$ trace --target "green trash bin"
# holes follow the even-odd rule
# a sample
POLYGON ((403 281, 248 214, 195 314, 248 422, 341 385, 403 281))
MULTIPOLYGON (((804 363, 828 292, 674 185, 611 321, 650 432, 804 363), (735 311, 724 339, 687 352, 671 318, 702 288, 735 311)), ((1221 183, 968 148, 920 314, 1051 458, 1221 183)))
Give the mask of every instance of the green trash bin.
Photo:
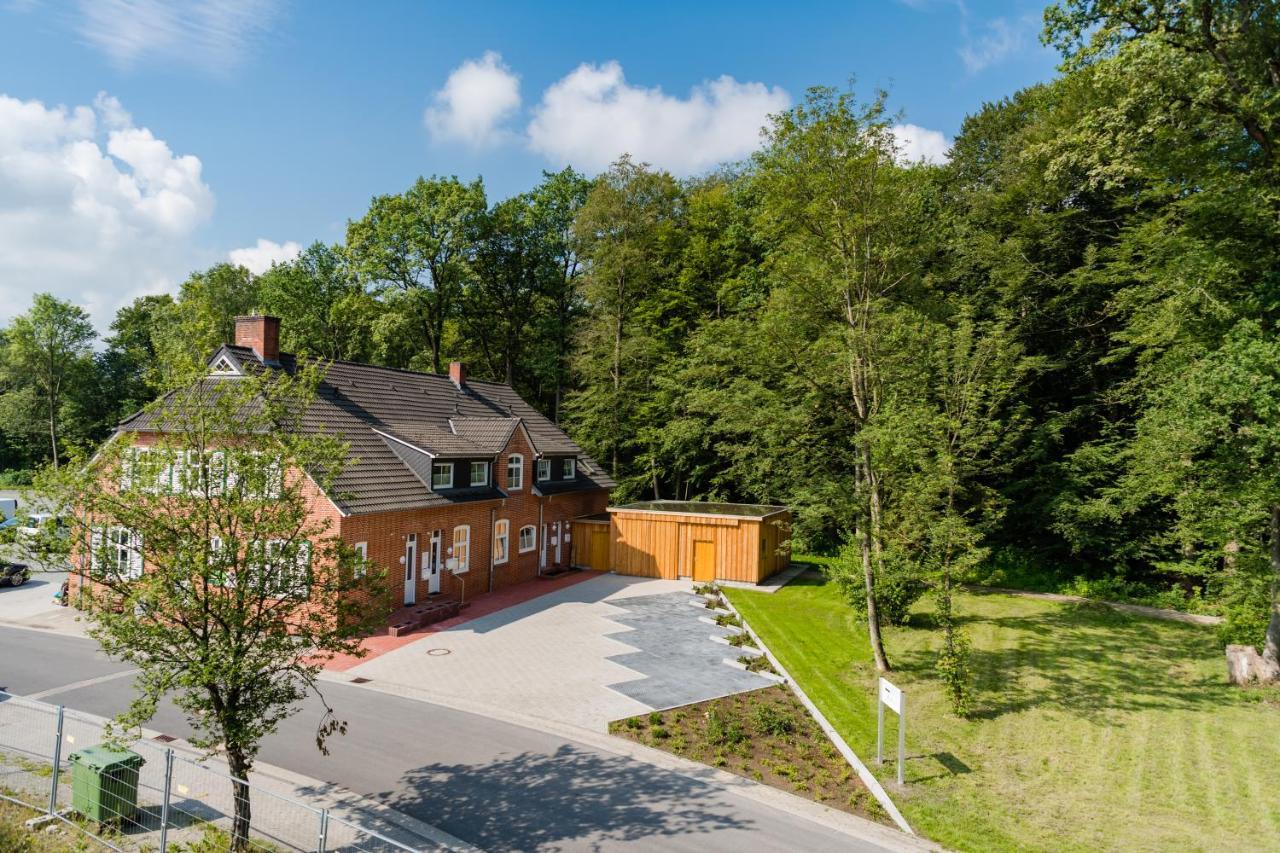
POLYGON ((132 820, 137 808, 139 771, 145 760, 141 755, 130 750, 113 749, 102 744, 77 751, 69 756, 72 772, 72 805, 74 810, 86 818, 101 823, 132 820))

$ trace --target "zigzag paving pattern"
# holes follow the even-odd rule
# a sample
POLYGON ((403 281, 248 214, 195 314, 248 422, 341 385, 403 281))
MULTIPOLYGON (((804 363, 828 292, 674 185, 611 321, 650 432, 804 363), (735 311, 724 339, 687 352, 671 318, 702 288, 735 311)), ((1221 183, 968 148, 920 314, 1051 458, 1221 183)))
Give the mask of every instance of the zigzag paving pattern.
POLYGON ((708 611, 691 606, 692 597, 688 593, 678 592, 618 599, 609 602, 624 613, 607 617, 630 631, 608 635, 637 650, 611 656, 607 659, 640 673, 641 678, 611 683, 609 687, 656 710, 693 703, 729 694, 771 686, 775 682, 759 675, 726 665, 724 659, 737 660, 740 650, 712 641, 711 636, 728 637, 731 631, 700 620, 708 611))

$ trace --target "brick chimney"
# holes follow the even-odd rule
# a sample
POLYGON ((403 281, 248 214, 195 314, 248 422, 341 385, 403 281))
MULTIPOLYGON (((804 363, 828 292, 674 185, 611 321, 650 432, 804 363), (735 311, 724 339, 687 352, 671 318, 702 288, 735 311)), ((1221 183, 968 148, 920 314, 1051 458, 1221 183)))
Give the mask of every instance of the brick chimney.
POLYGON ((460 389, 465 387, 468 373, 466 364, 459 361, 451 361, 449 368, 449 376, 453 383, 460 389))
POLYGON ((262 315, 236 317, 235 322, 235 345, 252 349, 262 362, 268 364, 279 364, 279 336, 280 318, 262 315))

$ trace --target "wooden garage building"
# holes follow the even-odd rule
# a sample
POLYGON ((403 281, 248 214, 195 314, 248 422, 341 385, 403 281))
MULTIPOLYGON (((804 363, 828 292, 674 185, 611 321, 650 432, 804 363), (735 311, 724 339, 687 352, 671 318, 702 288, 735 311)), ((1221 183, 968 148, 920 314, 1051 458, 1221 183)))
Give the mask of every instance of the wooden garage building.
POLYGON ((607 512, 574 520, 573 529, 573 563, 582 567, 615 571, 620 574, 669 579, 690 578, 700 583, 715 580, 759 583, 790 564, 790 536, 791 514, 787 507, 700 502, 653 501, 610 507, 607 512))

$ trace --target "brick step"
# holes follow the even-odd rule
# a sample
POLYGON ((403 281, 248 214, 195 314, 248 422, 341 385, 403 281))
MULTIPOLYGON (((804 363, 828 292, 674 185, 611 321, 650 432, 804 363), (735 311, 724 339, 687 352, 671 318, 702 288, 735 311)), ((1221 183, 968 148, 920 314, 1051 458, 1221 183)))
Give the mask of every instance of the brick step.
POLYGON ((456 616, 462 608, 457 600, 445 599, 404 608, 387 628, 387 636, 397 637, 413 632, 431 624, 456 616))

